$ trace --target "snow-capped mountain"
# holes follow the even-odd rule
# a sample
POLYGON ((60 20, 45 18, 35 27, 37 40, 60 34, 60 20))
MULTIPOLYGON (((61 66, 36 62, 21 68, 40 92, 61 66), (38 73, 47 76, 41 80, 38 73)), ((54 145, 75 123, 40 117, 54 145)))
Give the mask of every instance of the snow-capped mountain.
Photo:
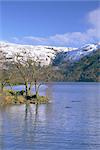
POLYGON ((97 44, 88 44, 80 48, 75 49, 74 51, 72 50, 73 51, 64 52, 62 57, 62 61, 66 62, 67 61, 74 61, 72 62, 80 60, 81 58, 90 54, 95 51, 100 49, 100 43, 95 43, 97 44))
POLYGON ((88 55, 92 52, 100 48, 100 43, 94 44, 89 44, 84 46, 80 48, 64 47, 45 46, 40 46, 26 45, 22 45, 16 44, 5 42, 0 42, 0 51, 1 51, 6 54, 6 56, 7 58, 12 57, 15 53, 19 53, 23 52, 30 53, 31 55, 34 59, 39 58, 39 61, 44 65, 48 65, 56 58, 58 54, 62 56, 61 58, 65 61, 74 61, 78 60, 84 56, 88 55))

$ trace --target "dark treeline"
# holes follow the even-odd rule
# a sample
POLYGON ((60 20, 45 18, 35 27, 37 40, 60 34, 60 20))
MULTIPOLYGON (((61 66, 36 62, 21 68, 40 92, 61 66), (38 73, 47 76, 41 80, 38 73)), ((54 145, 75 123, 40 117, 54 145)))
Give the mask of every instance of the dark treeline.
POLYGON ((69 62, 65 63, 67 62, 61 62, 61 64, 59 59, 59 61, 57 60, 56 59, 57 64, 57 66, 55 62, 55 66, 59 68, 60 69, 58 69, 60 73, 63 77, 62 76, 63 81, 71 81, 76 82, 74 81, 89 82, 99 82, 100 80, 100 50, 96 50, 98 51, 95 51, 89 55, 88 56, 84 56, 83 58, 76 62, 71 63, 69 62))

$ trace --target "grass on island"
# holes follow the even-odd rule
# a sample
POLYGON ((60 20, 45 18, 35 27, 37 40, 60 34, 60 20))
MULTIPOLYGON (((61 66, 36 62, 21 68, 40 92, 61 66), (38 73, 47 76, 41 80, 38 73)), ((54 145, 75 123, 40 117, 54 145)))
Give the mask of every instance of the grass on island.
POLYGON ((4 90, 2 93, 0 90, 0 106, 3 106, 13 104, 26 104, 27 101, 29 104, 44 104, 49 102, 49 100, 47 96, 38 96, 38 98, 35 97, 35 95, 31 96, 29 97, 31 98, 25 99, 27 98, 23 95, 17 95, 15 91, 11 90, 4 90), (11 92, 13 93, 15 94, 11 94, 11 92))

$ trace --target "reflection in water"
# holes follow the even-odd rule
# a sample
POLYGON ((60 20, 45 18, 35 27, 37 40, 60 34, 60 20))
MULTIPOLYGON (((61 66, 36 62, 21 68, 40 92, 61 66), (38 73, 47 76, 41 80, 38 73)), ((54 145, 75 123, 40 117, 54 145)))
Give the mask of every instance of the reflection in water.
POLYGON ((28 139, 29 144, 30 142, 31 144, 33 140, 34 141, 36 133, 36 129, 38 116, 38 105, 37 103, 34 107, 34 110, 32 109, 31 104, 26 104, 25 107, 25 117, 24 128, 24 132, 23 130, 24 136, 23 134, 24 139, 23 139, 26 144, 28 139), (33 131, 30 131, 31 130, 33 131))
POLYGON ((36 105, 35 111, 35 115, 39 114, 38 113, 38 106, 40 105, 36 104, 35 107, 36 105))
POLYGON ((25 105, 25 118, 23 126, 23 140, 25 144, 26 142, 26 147, 28 143, 28 146, 30 142, 30 144, 33 143, 34 143, 34 144, 30 145, 31 148, 32 146, 32 150, 33 150, 33 146, 34 147, 35 143, 33 142, 36 142, 37 141, 37 137, 41 138, 39 136, 41 132, 40 130, 41 130, 39 126, 40 126, 41 123, 44 126, 46 123, 46 113, 48 105, 49 104, 45 105, 41 105, 35 104, 37 105, 27 104, 29 105, 25 105))
POLYGON ((26 101, 25 108, 25 120, 27 119, 28 111, 31 117, 32 115, 32 111, 29 103, 27 102, 26 101))
POLYGON ((3 123, 2 118, 2 114, 0 112, 0 148, 3 149, 4 141, 3 143, 4 139, 2 135, 2 133, 4 133, 3 123))
POLYGON ((25 120, 26 120, 30 117, 33 118, 34 116, 35 120, 36 120, 38 113, 38 109, 39 105, 37 104, 33 105, 35 106, 34 114, 31 112, 33 111, 31 107, 31 104, 27 103, 25 105, 25 120), (29 112, 29 116, 28 115, 29 112))
POLYGON ((17 106, 17 105, 7 107, 3 109, 0 109, 0 150, 24 150, 22 149, 29 150, 57 150, 71 150, 69 149, 76 150, 100 150, 100 102, 98 94, 99 93, 98 88, 98 84, 77 84, 64 84, 60 85, 54 84, 52 87, 52 98, 53 102, 49 104, 41 105, 37 105, 29 104, 17 106), (66 106, 71 108, 67 109, 65 108, 66 106))
POLYGON ((45 93, 45 94, 51 101, 52 97, 52 84, 49 83, 47 86, 45 93))

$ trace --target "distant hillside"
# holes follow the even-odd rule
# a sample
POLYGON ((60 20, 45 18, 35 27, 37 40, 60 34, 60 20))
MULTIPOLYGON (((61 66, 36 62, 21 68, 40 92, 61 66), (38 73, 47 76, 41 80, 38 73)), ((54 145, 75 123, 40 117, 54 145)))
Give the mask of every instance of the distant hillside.
POLYGON ((60 64, 59 69, 60 67, 61 74, 65 75, 64 76, 64 80, 69 81, 87 81, 85 82, 92 81, 90 82, 94 81, 99 82, 100 80, 100 49, 96 50, 98 51, 95 51, 89 55, 88 56, 84 56, 83 58, 76 62, 69 64, 71 63, 64 63, 60 64))
POLYGON ((0 42, 0 53, 4 53, 6 58, 11 58, 9 59, 10 61, 13 57, 15 53, 20 53, 24 58, 28 57, 28 54, 31 54, 31 58, 35 60, 38 58, 39 62, 40 62, 41 66, 52 66, 53 70, 52 73, 52 77, 50 77, 51 81, 100 81, 99 78, 100 72, 99 74, 100 58, 100 43, 88 44, 85 45, 79 48, 65 47, 61 47, 45 46, 41 46, 25 45, 21 45, 12 43, 0 42))

